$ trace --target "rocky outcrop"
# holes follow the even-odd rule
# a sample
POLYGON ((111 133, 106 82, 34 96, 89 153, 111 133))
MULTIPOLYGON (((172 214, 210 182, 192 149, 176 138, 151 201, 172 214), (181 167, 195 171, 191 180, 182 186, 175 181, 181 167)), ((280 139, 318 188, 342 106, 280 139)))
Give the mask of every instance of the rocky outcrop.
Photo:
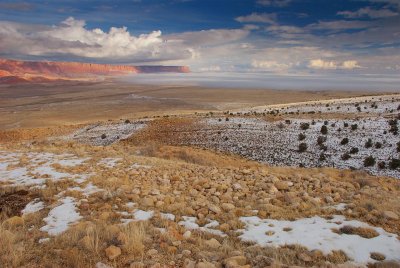
POLYGON ((58 80, 62 79, 66 80, 83 79, 107 76, 114 76, 141 73, 150 73, 171 72, 186 73, 191 72, 187 66, 137 66, 123 65, 101 64, 70 62, 29 61, 20 61, 16 60, 0 59, 0 81, 6 82, 11 81, 15 82, 22 81, 36 81, 35 78, 39 77, 44 78, 41 80, 58 80), (9 79, 11 77, 14 79, 9 79))

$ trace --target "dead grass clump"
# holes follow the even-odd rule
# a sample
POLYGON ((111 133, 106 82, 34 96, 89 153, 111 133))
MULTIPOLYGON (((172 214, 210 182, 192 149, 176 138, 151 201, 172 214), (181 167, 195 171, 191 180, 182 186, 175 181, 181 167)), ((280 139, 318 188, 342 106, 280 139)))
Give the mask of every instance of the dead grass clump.
POLYGON ((341 234, 354 235, 358 235, 364 238, 371 239, 369 238, 373 238, 379 236, 379 233, 375 230, 371 228, 361 227, 355 227, 348 225, 342 226, 339 230, 341 234))
POLYGON ((155 157, 159 151, 160 149, 160 144, 156 142, 150 141, 143 147, 141 147, 140 152, 143 155, 151 157, 155 157))
POLYGON ((121 243, 124 250, 129 253, 139 256, 143 254, 145 248, 144 243, 146 236, 146 228, 144 223, 142 222, 131 222, 121 228, 121 232, 118 236, 118 239, 121 243))
POLYGON ((328 256, 326 257, 327 261, 337 264, 338 263, 343 263, 349 260, 349 259, 345 253, 341 250, 333 250, 330 254, 326 255, 328 256))
POLYGON ((20 242, 20 237, 18 237, 18 233, 13 232, 5 229, 1 224, 0 227, 0 263, 6 267, 19 267, 24 261, 24 244, 20 242))

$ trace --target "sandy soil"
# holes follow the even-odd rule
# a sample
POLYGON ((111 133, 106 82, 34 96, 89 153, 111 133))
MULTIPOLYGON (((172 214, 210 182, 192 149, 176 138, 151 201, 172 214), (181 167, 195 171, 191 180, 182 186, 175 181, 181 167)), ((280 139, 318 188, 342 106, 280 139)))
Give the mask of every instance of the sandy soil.
POLYGON ((18 85, 0 85, 0 129, 9 129, 35 127, 57 126, 82 123, 91 123, 101 120, 150 117, 177 114, 184 114, 202 111, 214 111, 283 103, 289 103, 314 100, 370 95, 372 92, 318 91, 284 91, 257 89, 225 89, 173 86, 156 86, 127 84, 105 81, 96 83, 73 82, 65 83, 18 85))

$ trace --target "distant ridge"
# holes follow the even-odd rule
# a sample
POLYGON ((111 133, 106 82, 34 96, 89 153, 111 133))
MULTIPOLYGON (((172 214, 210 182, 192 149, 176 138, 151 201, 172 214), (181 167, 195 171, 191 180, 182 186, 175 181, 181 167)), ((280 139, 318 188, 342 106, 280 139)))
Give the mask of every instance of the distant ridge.
POLYGON ((189 67, 185 66, 140 66, 122 65, 102 64, 71 62, 32 61, 25 61, 5 59, 0 59, 0 83, 41 82, 39 81, 48 82, 58 80, 90 80, 105 77, 142 73, 159 73, 163 72, 184 73, 189 73, 190 71, 189 67))

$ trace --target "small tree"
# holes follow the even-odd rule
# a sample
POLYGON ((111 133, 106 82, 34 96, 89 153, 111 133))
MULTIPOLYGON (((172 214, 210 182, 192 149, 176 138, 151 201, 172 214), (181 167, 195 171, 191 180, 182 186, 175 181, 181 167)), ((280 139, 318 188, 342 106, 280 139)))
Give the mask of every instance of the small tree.
POLYGON ((352 154, 357 154, 359 151, 360 150, 356 147, 352 147, 349 153, 352 154))
POLYGON ((374 166, 376 162, 374 157, 373 156, 369 156, 365 158, 364 161, 364 166, 367 167, 374 166))
POLYGON ((357 130, 358 126, 357 124, 352 124, 351 127, 352 132, 353 131, 357 130))
POLYGON ((343 138, 341 142, 340 143, 341 145, 345 145, 348 144, 349 140, 348 138, 343 138))
POLYGON ((400 168, 400 159, 396 159, 394 158, 390 160, 389 164, 389 168, 393 170, 400 168))
POLYGON ((325 161, 326 159, 326 157, 324 153, 321 153, 319 157, 319 161, 325 161))
POLYGON ((326 125, 324 125, 320 128, 322 129, 320 130, 323 135, 326 135, 328 133, 328 129, 326 125))
POLYGON ((384 161, 380 161, 379 163, 378 161, 378 168, 381 169, 385 169, 386 167, 386 163, 384 161))
POLYGON ((300 143, 298 148, 298 152, 303 152, 307 151, 308 146, 307 143, 300 143))
POLYGON ((399 142, 395 145, 397 145, 397 152, 400 152, 400 142, 399 142))
POLYGON ((298 140, 301 141, 305 139, 306 137, 307 136, 303 133, 300 133, 298 136, 298 140))
POLYGON ((106 134, 102 134, 101 137, 101 139, 105 139, 106 138, 106 134))
POLYGON ((310 125, 309 123, 302 123, 301 122, 300 127, 302 130, 306 130, 309 129, 310 125))
POLYGON ((382 143, 378 142, 375 143, 375 148, 378 149, 382 148, 382 143))
POLYGON ((317 139, 317 144, 321 146, 321 144, 322 146, 325 141, 326 143, 327 138, 324 136, 319 136, 317 139))
POLYGON ((372 139, 369 138, 366 142, 365 144, 365 148, 369 148, 372 147, 373 143, 372 144, 372 139))
POLYGON ((341 159, 345 161, 351 158, 351 155, 348 153, 344 153, 341 157, 341 159))

